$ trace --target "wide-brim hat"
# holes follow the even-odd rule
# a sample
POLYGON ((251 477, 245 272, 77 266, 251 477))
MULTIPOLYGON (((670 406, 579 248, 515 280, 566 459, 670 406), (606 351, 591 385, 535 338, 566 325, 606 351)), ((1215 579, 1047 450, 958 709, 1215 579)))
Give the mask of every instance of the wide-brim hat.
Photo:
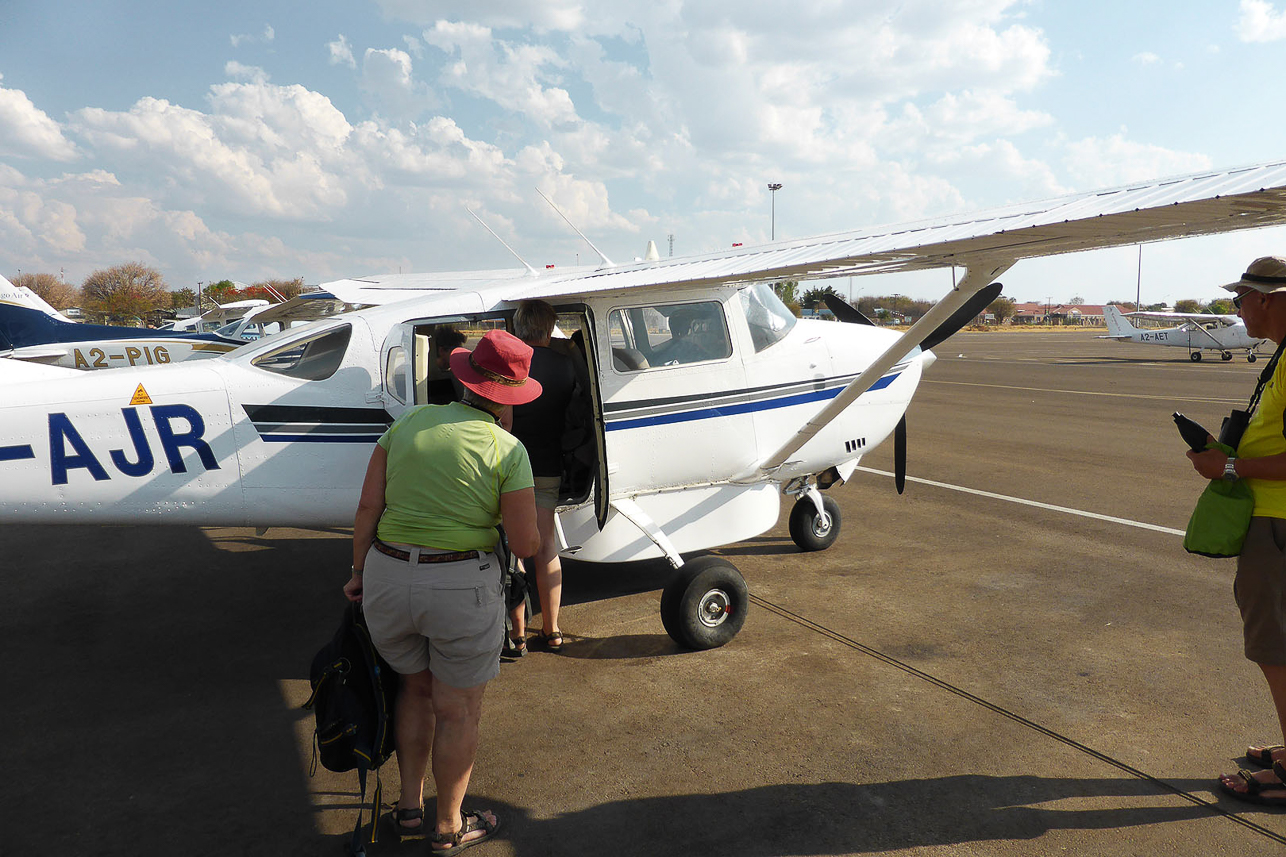
POLYGON ((529 377, 533 349, 512 334, 501 330, 492 330, 484 335, 472 352, 466 348, 457 348, 451 353, 450 362, 452 373, 464 386, 486 399, 500 404, 517 405, 528 403, 541 395, 542 388, 539 382, 529 377))
POLYGON ((1235 292, 1243 288, 1249 288, 1267 294, 1286 291, 1286 259, 1278 256, 1268 256, 1255 259, 1248 267, 1239 281, 1222 286, 1226 290, 1235 292))

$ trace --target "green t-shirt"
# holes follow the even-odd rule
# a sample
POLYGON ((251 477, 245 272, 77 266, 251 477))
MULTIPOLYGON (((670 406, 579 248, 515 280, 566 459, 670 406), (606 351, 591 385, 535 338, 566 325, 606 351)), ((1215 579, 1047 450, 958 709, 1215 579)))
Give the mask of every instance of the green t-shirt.
POLYGON ((385 508, 376 531, 380 540, 448 550, 491 550, 499 540, 500 494, 534 486, 528 454, 520 442, 498 425, 484 412, 458 402, 446 405, 429 405, 413 408, 397 419, 377 442, 387 451, 385 508))
MULTIPOLYGON (((1237 456, 1249 458, 1266 457, 1286 452, 1284 417, 1286 413, 1286 358, 1278 362, 1272 377, 1263 389, 1259 403, 1246 428, 1237 450, 1237 456)), ((1255 502, 1253 516, 1286 518, 1286 480, 1258 479, 1245 479, 1252 491, 1255 502)))

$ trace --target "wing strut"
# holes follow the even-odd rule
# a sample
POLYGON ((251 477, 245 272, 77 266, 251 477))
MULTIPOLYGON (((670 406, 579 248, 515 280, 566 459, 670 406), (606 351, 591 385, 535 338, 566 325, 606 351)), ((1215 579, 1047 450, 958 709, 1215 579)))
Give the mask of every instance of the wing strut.
POLYGON ((771 471, 784 463, 903 358, 927 339, 970 299, 1011 266, 1013 261, 1006 261, 1000 264, 968 268, 963 279, 950 293, 932 308, 808 422, 787 442, 760 465, 760 471, 771 471))

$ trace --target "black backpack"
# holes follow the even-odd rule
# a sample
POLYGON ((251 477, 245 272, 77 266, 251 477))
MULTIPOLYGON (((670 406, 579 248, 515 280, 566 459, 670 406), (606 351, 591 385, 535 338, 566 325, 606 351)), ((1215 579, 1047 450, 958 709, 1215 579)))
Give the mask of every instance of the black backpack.
POLYGON ((393 706, 397 690, 398 676, 379 655, 371 641, 360 605, 350 603, 333 638, 314 657, 310 672, 312 694, 303 707, 314 711, 316 724, 311 774, 315 773, 318 760, 326 769, 337 772, 358 770, 362 804, 349 848, 351 855, 365 854, 360 835, 365 800, 367 771, 375 770, 377 780, 372 805, 371 841, 377 840, 381 790, 377 769, 393 752, 393 706))

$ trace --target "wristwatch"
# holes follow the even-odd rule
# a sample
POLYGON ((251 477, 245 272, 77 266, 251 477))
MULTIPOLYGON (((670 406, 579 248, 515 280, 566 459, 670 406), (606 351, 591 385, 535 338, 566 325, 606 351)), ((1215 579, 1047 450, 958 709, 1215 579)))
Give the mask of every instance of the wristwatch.
POLYGON ((1239 478, 1235 468, 1236 458, 1231 456, 1227 458, 1223 471, 1222 478, 1227 481, 1235 481, 1239 478))

